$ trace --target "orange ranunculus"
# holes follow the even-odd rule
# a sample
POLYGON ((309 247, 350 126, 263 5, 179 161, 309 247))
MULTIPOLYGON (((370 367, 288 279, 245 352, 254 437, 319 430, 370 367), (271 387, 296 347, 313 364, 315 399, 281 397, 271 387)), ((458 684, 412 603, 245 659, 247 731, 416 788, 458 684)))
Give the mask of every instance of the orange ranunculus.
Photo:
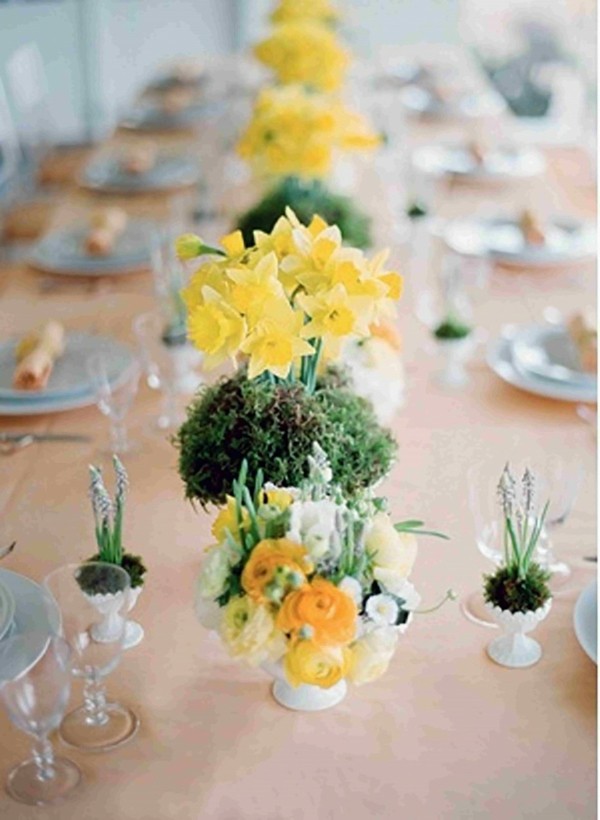
POLYGON ((304 579, 306 574, 312 571, 312 565, 309 560, 307 551, 303 546, 284 538, 278 539, 266 539, 259 542, 253 550, 243 570, 241 578, 242 587, 251 598, 258 602, 266 602, 265 587, 274 579, 276 571, 281 567, 296 573, 304 579))
POLYGON ((344 592, 330 582, 320 577, 315 579, 310 583, 287 595, 278 614, 276 623, 278 628, 285 632, 296 636, 304 627, 312 630, 310 637, 315 644, 322 646, 339 646, 347 644, 354 639, 357 608, 353 600, 344 592))

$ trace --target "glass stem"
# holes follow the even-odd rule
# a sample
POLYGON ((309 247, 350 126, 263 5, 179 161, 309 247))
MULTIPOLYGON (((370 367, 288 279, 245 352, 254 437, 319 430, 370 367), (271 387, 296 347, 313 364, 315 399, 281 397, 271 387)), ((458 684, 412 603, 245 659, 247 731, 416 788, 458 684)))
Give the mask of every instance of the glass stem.
POLYGON ((115 453, 122 453, 127 451, 128 444, 127 435, 127 431, 125 423, 122 421, 117 421, 113 420, 110 427, 111 447, 115 453))
POLYGON ((99 680, 92 678, 86 678, 84 689, 84 705, 86 713, 85 722, 91 726, 103 726, 109 719, 106 713, 106 694, 104 685, 99 680))
POLYGON ((32 756, 37 768, 37 778, 41 781, 47 781, 53 779, 55 775, 54 762, 54 753, 52 745, 46 736, 37 737, 32 752, 32 756))
POLYGON ((163 390, 162 408, 161 416, 159 420, 159 427, 167 429, 172 427, 175 423, 177 414, 177 409, 176 394, 173 386, 170 384, 163 390))

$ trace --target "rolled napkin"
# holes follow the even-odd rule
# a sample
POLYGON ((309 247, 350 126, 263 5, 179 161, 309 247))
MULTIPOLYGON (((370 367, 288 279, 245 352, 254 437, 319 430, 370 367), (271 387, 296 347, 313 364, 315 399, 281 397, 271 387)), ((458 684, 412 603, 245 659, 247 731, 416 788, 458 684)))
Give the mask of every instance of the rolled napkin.
POLYGON ((597 321, 593 311, 588 310, 579 312, 573 315, 567 323, 567 330, 578 351, 582 370, 592 373, 597 372, 598 358, 597 321))
POLYGON ((478 140, 472 140, 467 143, 467 152, 476 165, 482 165, 484 162, 486 154, 486 147, 478 140))
POLYGON ((140 142, 123 153, 120 159, 120 167, 127 173, 135 175, 140 175, 148 172, 155 166, 157 158, 157 148, 155 143, 148 140, 140 142))
POLYGON ((170 70, 171 76, 180 83, 192 83, 198 80, 204 72, 205 66, 203 60, 192 58, 177 61, 171 65, 170 70))
POLYGON ((17 346, 15 353, 17 363, 13 377, 13 385, 15 389, 31 391, 40 390, 46 387, 56 360, 63 354, 65 347, 65 333, 63 325, 56 321, 49 321, 43 325, 40 330, 23 338, 17 346))
POLYGON ((532 245, 543 245, 546 240, 545 232, 540 222, 534 214, 529 210, 525 209, 522 213, 519 219, 519 225, 526 243, 532 245))
POLYGON ((127 225, 128 217, 125 211, 116 207, 106 207, 93 212, 90 221, 92 226, 85 240, 86 251, 91 255, 100 256, 105 256, 111 253, 118 238, 124 231, 127 225))
POLYGON ((165 93, 161 101, 161 107, 164 113, 171 115, 179 113, 188 107, 193 102, 193 94, 188 90, 184 88, 175 88, 165 93))

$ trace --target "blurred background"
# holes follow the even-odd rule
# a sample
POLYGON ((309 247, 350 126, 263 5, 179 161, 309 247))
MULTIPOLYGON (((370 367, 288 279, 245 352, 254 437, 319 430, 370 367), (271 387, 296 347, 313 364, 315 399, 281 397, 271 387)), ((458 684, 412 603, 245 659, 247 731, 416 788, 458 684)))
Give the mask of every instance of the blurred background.
MULTIPOLYGON (((267 0, 109 0, 0 0, 0 77, 5 85, 12 117, 20 131, 33 128, 27 102, 36 102, 47 138, 52 142, 77 142, 97 139, 109 133, 153 70, 174 58, 197 57, 213 58, 233 52, 241 53, 264 32, 271 3, 267 0), (27 95, 22 86, 29 75, 21 49, 33 45, 28 58, 38 60, 38 75, 27 95), (15 77, 22 76, 21 93, 15 94, 15 77)), ((357 55, 367 57, 396 45, 431 43, 466 44, 524 127, 539 139, 569 143, 594 130, 596 114, 596 0, 377 0, 345 0, 345 36, 357 55)))

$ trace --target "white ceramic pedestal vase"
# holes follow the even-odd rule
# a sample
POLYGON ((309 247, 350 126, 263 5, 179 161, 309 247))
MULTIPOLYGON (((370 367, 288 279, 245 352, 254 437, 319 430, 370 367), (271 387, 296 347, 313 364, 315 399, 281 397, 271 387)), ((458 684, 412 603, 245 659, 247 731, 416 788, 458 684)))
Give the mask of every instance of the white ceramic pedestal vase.
POLYGON ((435 339, 436 347, 443 361, 443 369, 436 374, 436 379, 441 386, 448 388, 459 388, 465 386, 469 381, 469 376, 465 368, 465 364, 470 357, 473 349, 473 341, 471 335, 460 339, 435 339))
POLYGON ((544 606, 534 611, 512 613, 487 603, 486 607, 502 631, 502 635, 490 642, 487 648, 487 652, 490 658, 500 665, 512 668, 523 668, 531 666, 538 662, 542 655, 542 649, 539 643, 525 634, 532 631, 549 613, 552 601, 550 599, 544 606))
MULTIPOLYGON (((112 642, 118 638, 123 628, 123 618, 120 611, 130 612, 136 604, 143 587, 139 586, 124 593, 123 592, 90 595, 86 593, 86 597, 90 602, 104 617, 102 621, 92 627, 91 634, 94 640, 101 643, 112 642), (127 596, 125 610, 123 606, 123 594, 127 596)), ((144 637, 143 627, 137 622, 130 620, 126 620, 123 648, 128 649, 138 645, 144 637)))
POLYGON ((261 668, 275 679, 271 690, 274 699, 281 705, 291 710, 312 712, 325 710, 338 704, 345 698, 347 691, 347 682, 343 679, 329 689, 311 685, 301 685, 294 688, 286 679, 281 662, 275 663, 263 663, 261 668))

